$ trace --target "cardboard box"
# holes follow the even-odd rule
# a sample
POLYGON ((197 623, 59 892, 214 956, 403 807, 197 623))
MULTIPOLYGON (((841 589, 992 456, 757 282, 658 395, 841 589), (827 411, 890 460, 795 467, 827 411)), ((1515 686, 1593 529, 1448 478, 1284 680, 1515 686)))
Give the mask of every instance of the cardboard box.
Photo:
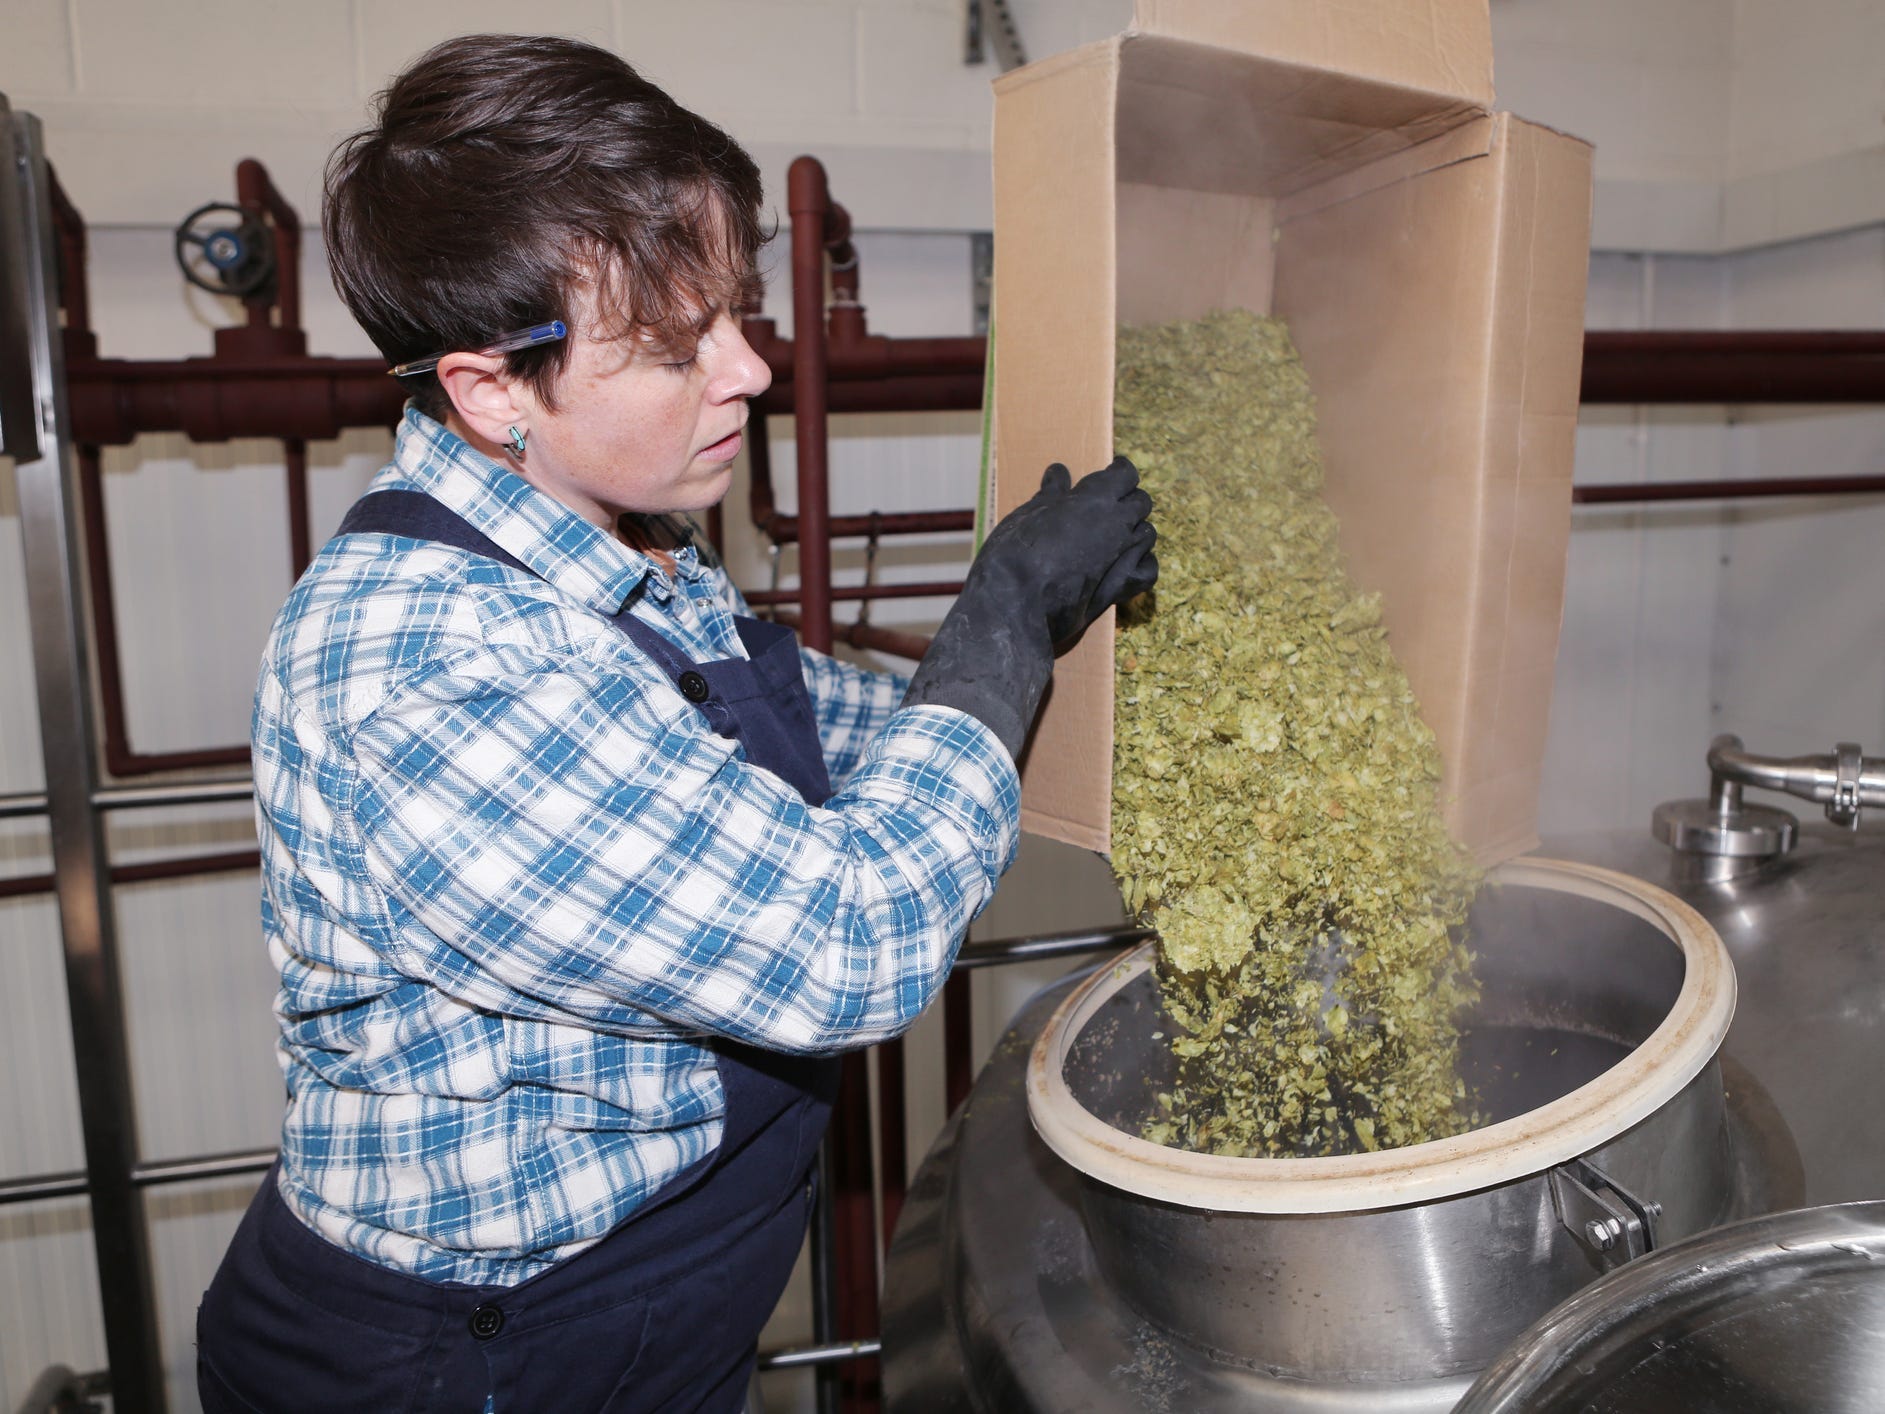
MULTIPOLYGON (((1443 805, 1452 834, 1487 864, 1532 847, 1563 592, 1588 255, 1592 155, 1587 144, 1493 110, 1486 0, 1142 0, 1128 33, 1016 70, 995 83, 995 509, 1027 499, 1050 460, 1088 471, 1111 460, 1115 328, 1241 307, 1286 319, 1317 395, 1327 486, 1353 579, 1383 595, 1385 622, 1443 755, 1443 805)), ((1023 824, 1028 830, 1103 852, 1110 841, 1113 639, 1110 615, 1061 661, 1023 770, 1023 824)))

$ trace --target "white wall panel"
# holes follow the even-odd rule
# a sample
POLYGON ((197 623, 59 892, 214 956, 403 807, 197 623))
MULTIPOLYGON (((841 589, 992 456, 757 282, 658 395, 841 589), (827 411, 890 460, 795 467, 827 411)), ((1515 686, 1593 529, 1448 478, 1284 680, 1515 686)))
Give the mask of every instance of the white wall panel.
POLYGON ((1885 322, 1885 225, 1744 253, 1728 266, 1730 309, 1736 327, 1763 328, 1840 328, 1879 329, 1885 322))
MULTIPOLYGON (((1711 731, 1711 677, 1725 512, 1717 504, 1574 507, 1567 584, 1539 826, 1546 837, 1591 829, 1644 825, 1658 800, 1694 793, 1693 777, 1711 731)), ((1575 478, 1580 485, 1692 480, 1719 477, 1727 436, 1721 409, 1591 406, 1580 415, 1575 478)), ((1586 321, 1591 328, 1690 328, 1718 326, 1725 318, 1727 277, 1720 261, 1600 256, 1592 261, 1586 321)))
POLYGON ((1871 0, 1801 0, 1783 5, 1772 0, 1735 0, 1733 78, 1735 101, 1730 143, 1732 165, 1738 174, 1763 172, 1882 144, 1880 121, 1885 115, 1885 10, 1871 0))
MULTIPOLYGON (((1885 534, 1885 498, 1873 496, 1748 503, 1736 508, 1724 556, 1713 685, 1719 729, 1740 735, 1750 750, 1768 755, 1825 754, 1839 741, 1859 741, 1871 756, 1885 752, 1885 576, 1876 550, 1885 534)), ((1885 418, 1869 418, 1874 456, 1867 470, 1876 475, 1885 444, 1885 418)), ((1790 806, 1807 819, 1817 812, 1809 804, 1790 806)))
POLYGON ((396 3, 368 3, 357 7, 357 31, 366 90, 379 91, 416 56, 448 36, 485 33, 520 33, 574 37, 611 48, 616 44, 616 9, 610 0, 535 0, 526 8, 506 0, 400 0, 396 3))
POLYGON ((50 96, 70 93, 76 85, 71 9, 66 0, 8 0, 0 9, 0 20, 5 36, 4 57, 0 57, 0 93, 22 84, 32 93, 50 96))
MULTIPOLYGON (((1724 562, 1714 689, 1722 729, 1741 734, 1751 750, 1771 754, 1821 753, 1843 740, 1857 740, 1875 755, 1885 744, 1885 559, 1877 552, 1885 533, 1885 497, 1747 502, 1735 507, 1724 562)), ((1885 229, 1877 228, 1751 253, 1733 262, 1730 308, 1738 326, 1885 328, 1885 229)), ((1741 478, 1885 474, 1885 408, 1790 406, 1739 410, 1724 459, 1725 474, 1741 478)))
POLYGON ((1501 65, 1506 47, 1516 45, 1598 57, 1627 53, 1651 61, 1726 63, 1731 53, 1731 13, 1719 0, 1561 0, 1493 0, 1491 14, 1496 57, 1501 65))
POLYGON ((857 10, 853 4, 784 0, 759 5, 746 0, 697 0, 685 7, 642 0, 618 0, 619 51, 639 70, 688 105, 724 124, 755 117, 849 117, 857 113, 857 10))
MULTIPOLYGON (((81 1200, 60 1200, 0 1208, 0 1402, 11 1410, 23 1399, 36 1378, 48 1367, 59 1363, 78 1371, 98 1370, 105 1364, 103 1331, 89 1214, 81 1200)), ((195 1410, 195 1402, 177 1408, 176 1414, 195 1410)))
POLYGON ((299 0, 189 0, 188 4, 73 3, 80 91, 116 103, 202 108, 225 104, 293 106, 318 93, 330 105, 362 97, 357 81, 351 5, 303 3, 299 0))
MULTIPOLYGON (((257 874, 245 871, 183 881, 122 886, 115 892, 133 1071, 138 1090, 139 1152, 153 1160, 270 1147, 277 1143, 284 1103, 283 1085, 274 1053, 276 1030, 271 1009, 278 981, 260 935, 257 874)), ((211 848, 242 848, 234 841, 211 848)))
MULTIPOLYGON (((710 0, 687 8, 642 0, 547 0, 524 14, 490 0, 297 4, 290 0, 205 0, 157 7, 134 0, 2 0, 0 90, 46 117, 55 161, 94 222, 147 223, 173 219, 174 193, 211 190, 241 155, 262 156, 291 200, 313 212, 322 163, 336 138, 360 124, 365 99, 408 57, 450 34, 525 27, 608 42, 748 142, 773 180, 797 151, 816 150, 870 181, 869 222, 883 226, 958 225, 951 208, 974 212, 958 229, 986 225, 990 65, 963 67, 961 6, 953 0, 710 0)), ((1878 119, 1885 99, 1885 11, 1868 0, 1737 0, 1503 0, 1491 8, 1501 105, 1598 140, 1598 233, 1605 244, 1641 238, 1667 249, 1716 250, 1753 240, 1787 238, 1880 218, 1881 195, 1855 180, 1847 158, 1881 149, 1878 119), (1748 212, 1775 197, 1812 206, 1779 225, 1748 212), (1832 161, 1837 177, 1786 185, 1785 174, 1832 161)), ((1130 0, 1011 0, 1027 52, 1038 59, 1120 31, 1131 21, 1130 0)))
POLYGON ((49 894, 0 900, 0 1032, 0 1177, 15 1178, 82 1169, 84 1163, 75 1069, 56 910, 49 894))
POLYGON ((277 443, 190 444, 180 436, 143 437, 135 446, 105 450, 103 478, 128 734, 136 749, 147 752, 243 744, 247 738, 257 665, 269 626, 292 581, 285 480, 277 443))
POLYGON ((988 80, 995 71, 988 63, 969 67, 962 62, 964 25, 960 4, 916 3, 867 5, 858 11, 859 107, 862 113, 896 118, 952 121, 985 134, 993 112, 988 80))
POLYGON ((1534 121, 1571 133, 1596 145, 1598 171, 1604 176, 1641 178, 1645 131, 1644 67, 1609 55, 1585 54, 1553 46, 1496 44, 1495 71, 1499 105, 1534 121))

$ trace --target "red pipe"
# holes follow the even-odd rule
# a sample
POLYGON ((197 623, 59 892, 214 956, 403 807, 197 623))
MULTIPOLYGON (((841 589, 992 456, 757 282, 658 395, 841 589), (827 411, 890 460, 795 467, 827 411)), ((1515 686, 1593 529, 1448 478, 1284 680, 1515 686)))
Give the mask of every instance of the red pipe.
MULTIPOLYGON (((829 384, 828 412, 979 411, 983 385, 981 372, 963 373, 896 374, 879 378, 861 377, 829 384)), ((795 394, 793 381, 786 376, 753 403, 754 408, 769 415, 792 413, 795 394)))
POLYGON ((307 338, 300 326, 299 276, 300 222, 298 214, 273 185, 262 163, 247 157, 236 165, 237 203, 259 219, 264 218, 274 247, 275 273, 272 281, 242 298, 247 317, 245 325, 218 329, 213 338, 218 358, 239 359, 306 356, 307 338))
MULTIPOLYGON (((87 551, 90 604, 99 677, 103 758, 108 773, 121 776, 249 763, 247 745, 140 754, 129 744, 99 453, 99 444, 129 442, 141 431, 169 430, 137 425, 122 417, 80 427, 77 439, 81 520, 87 551)), ((300 237, 298 216, 271 184, 261 164, 249 158, 238 167, 237 186, 244 207, 271 222, 278 270, 274 297, 282 313, 281 327, 270 327, 271 298, 265 291, 245 298, 249 319, 247 328, 217 332, 217 357, 186 362, 194 375, 209 368, 212 381, 191 380, 187 388, 177 388, 180 430, 215 431, 221 424, 203 411, 202 392, 212 391, 219 400, 230 395, 239 380, 229 377, 226 366, 246 360, 286 359, 297 372, 306 365, 304 333, 299 329, 298 258, 300 237)), ((95 336, 89 328, 84 221, 54 180, 55 218, 59 232, 60 286, 70 373, 103 370, 115 374, 130 370, 125 384, 140 384, 171 365, 97 360, 95 336)), ((291 560, 297 578, 311 558, 305 440, 289 435, 283 440, 289 511, 291 560)), ((265 420, 257 435, 281 435, 275 423, 265 420)), ((124 394, 117 410, 122 414, 137 395, 124 394)), ((270 407, 266 397, 249 412, 270 407)))
POLYGON ((75 440, 97 445, 125 445, 144 433, 181 432, 195 442, 219 442, 242 437, 330 440, 351 427, 395 427, 402 413, 404 396, 379 360, 310 357, 251 361, 219 351, 218 357, 165 362, 94 359, 68 367, 69 398, 75 440))
MULTIPOLYGON (((885 652, 914 661, 919 660, 928 650, 931 640, 923 636, 885 628, 866 623, 852 622, 842 630, 843 641, 856 648, 885 652)), ((795 614, 787 610, 777 610, 770 616, 778 622, 796 628, 798 621, 795 614)))
POLYGON ((854 648, 885 652, 898 657, 918 662, 928 651, 932 641, 929 637, 889 629, 861 622, 854 622, 843 629, 843 640, 854 648))
POLYGON ((793 343, 794 404, 801 527, 800 578, 805 587, 802 637, 809 648, 828 653, 832 647, 828 505, 825 309, 825 243, 832 209, 823 168, 815 159, 799 157, 788 170, 788 198, 792 224, 792 277, 795 332, 793 343))
MULTIPOLYGON (((124 445, 143 432, 179 431, 204 442, 247 436, 331 439, 348 427, 393 426, 404 399, 379 360, 315 356, 244 359, 236 367, 215 359, 136 361, 88 357, 76 348, 68 371, 75 439, 99 445, 124 445)), ((1885 335, 1860 332, 1593 332, 1586 334, 1582 402, 1589 403, 1773 402, 1794 403, 1885 402, 1885 335)), ((982 341, 974 338, 905 341, 870 336, 863 348, 833 348, 828 352, 829 412, 968 409, 980 406, 982 341)), ((762 351, 777 381, 753 406, 769 415, 798 408, 793 361, 798 341, 769 340, 762 351)))
MULTIPOLYGON (((827 464, 826 350, 824 325, 826 244, 833 216, 824 171, 814 158, 799 157, 788 170, 795 336, 793 342, 794 403, 801 527, 800 578, 805 587, 801 637, 810 648, 828 653, 833 649, 827 464)), ((868 1063, 864 1052, 845 1056, 831 1131, 831 1178, 837 1338, 850 1340, 874 1337, 878 1331, 877 1259, 868 1063)), ((880 1403, 876 1361, 847 1363, 840 1374, 841 1406, 850 1414, 862 1414, 880 1403)))
POLYGON ((895 1230, 907 1191, 907 1147, 904 1097, 907 1093, 904 1048, 900 1039, 895 1038, 876 1047, 879 1089, 879 1156, 884 1177, 882 1188, 881 1244, 885 1250, 895 1230))
MULTIPOLYGON (((921 512, 885 513, 878 516, 874 528, 879 536, 894 536, 965 532, 973 529, 974 513, 965 509, 921 512)), ((829 529, 832 538, 864 537, 872 534, 873 522, 869 514, 829 517, 829 529)), ((799 520, 797 516, 773 513, 762 524, 770 539, 781 545, 793 543, 799 537, 799 520)))
POLYGON ((298 580, 310 564, 313 552, 305 439, 286 437, 283 441, 285 468, 285 490, 289 514, 289 545, 293 579, 298 580))
POLYGON ((1619 504, 1653 502, 1678 502, 1717 499, 1733 500, 1780 497, 1803 497, 1846 494, 1885 495, 1885 475, 1861 475, 1845 477, 1799 477, 1741 480, 1713 480, 1585 485, 1573 487, 1573 502, 1580 504, 1619 504))
POLYGON ((1588 331, 1585 336, 1581 399, 1582 403, 1885 403, 1885 333, 1870 331, 1735 331, 1588 331))
POLYGON ((96 355, 96 336, 89 324, 87 237, 83 217, 70 200, 49 163, 49 193, 59 248, 60 304, 65 314, 64 343, 67 360, 91 358, 96 355))

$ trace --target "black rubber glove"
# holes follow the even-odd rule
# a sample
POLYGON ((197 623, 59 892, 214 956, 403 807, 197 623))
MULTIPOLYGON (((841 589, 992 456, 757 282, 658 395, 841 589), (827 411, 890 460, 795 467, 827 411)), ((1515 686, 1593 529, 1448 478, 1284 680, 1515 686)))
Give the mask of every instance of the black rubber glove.
POLYGON ((990 727, 1017 758, 1051 675, 1054 652, 1072 641, 1106 609, 1152 587, 1157 577, 1156 534, 1148 518, 1153 507, 1130 460, 1123 457, 1074 485, 1067 467, 1057 463, 1047 469, 1038 492, 996 525, 970 567, 962 591, 913 676, 903 705, 944 705, 971 713, 990 727))

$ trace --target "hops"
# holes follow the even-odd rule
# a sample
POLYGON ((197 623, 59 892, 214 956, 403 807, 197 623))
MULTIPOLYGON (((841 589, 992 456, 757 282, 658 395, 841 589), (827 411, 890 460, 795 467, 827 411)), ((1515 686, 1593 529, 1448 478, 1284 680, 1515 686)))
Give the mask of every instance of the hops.
POLYGON ((1113 864, 1130 911, 1161 931, 1161 987, 1178 1031, 1179 1081, 1145 1131, 1151 1139, 1204 1151, 1245 1156, 1354 1152, 1414 1143, 1470 1128, 1458 1081, 1456 1014, 1475 996, 1467 956, 1450 931, 1463 921, 1478 877, 1443 829, 1436 804, 1439 755, 1381 626, 1379 598, 1360 593, 1344 575, 1335 520, 1320 497, 1322 478, 1309 382, 1281 322, 1236 312, 1119 333, 1114 444, 1136 462, 1159 507, 1161 583, 1121 613, 1116 677, 1113 864))

